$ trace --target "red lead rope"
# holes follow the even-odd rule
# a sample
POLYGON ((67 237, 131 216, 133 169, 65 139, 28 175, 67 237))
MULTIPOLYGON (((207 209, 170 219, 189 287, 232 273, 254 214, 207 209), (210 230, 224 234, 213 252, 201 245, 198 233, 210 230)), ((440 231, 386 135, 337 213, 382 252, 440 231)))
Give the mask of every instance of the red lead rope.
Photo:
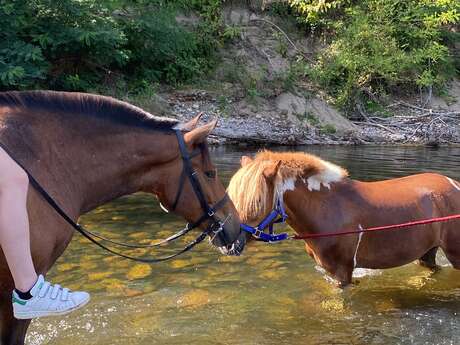
POLYGON ((377 231, 392 230, 414 226, 448 221, 456 219, 460 219, 460 214, 455 214, 457 215, 453 215, 442 217, 432 218, 428 219, 409 222, 398 224, 382 226, 366 228, 361 228, 357 230, 338 232, 319 233, 299 235, 295 235, 290 238, 297 240, 316 238, 326 237, 330 237, 369 232, 377 231))

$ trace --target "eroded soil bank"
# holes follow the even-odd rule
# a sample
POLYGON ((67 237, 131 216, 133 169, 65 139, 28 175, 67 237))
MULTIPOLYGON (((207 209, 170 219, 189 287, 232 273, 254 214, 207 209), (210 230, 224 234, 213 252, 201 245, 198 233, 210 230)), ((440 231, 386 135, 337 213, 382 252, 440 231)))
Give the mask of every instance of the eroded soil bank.
MULTIPOLYGON (((203 111, 203 122, 217 117, 219 121, 211 142, 218 144, 290 145, 319 144, 345 145, 373 144, 460 145, 460 102, 456 101, 450 104, 439 98, 433 98, 432 102, 424 106, 415 105, 405 100, 397 100, 387 107, 386 116, 362 114, 364 120, 351 121, 337 110, 318 97, 307 98, 291 93, 282 93, 275 99, 260 98, 257 103, 250 103, 245 99, 227 98, 224 108, 219 94, 207 90, 189 89, 156 95, 147 107, 153 112, 186 121, 203 111)), ((456 90, 458 95, 460 82, 456 82, 456 90)))

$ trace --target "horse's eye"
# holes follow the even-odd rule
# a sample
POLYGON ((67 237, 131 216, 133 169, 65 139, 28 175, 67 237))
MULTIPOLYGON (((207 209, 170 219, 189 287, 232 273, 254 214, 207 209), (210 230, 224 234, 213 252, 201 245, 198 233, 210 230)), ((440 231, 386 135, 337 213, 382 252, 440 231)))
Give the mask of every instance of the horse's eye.
POLYGON ((206 176, 207 177, 210 179, 212 179, 216 177, 216 170, 208 170, 210 171, 205 171, 204 173, 206 176))

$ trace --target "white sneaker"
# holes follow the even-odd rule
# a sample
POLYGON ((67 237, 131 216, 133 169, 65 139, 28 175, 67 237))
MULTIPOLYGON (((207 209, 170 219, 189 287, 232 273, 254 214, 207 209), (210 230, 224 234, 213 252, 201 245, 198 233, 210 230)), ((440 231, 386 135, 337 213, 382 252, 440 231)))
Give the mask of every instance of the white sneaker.
POLYGON ((12 298, 14 315, 16 319, 28 319, 40 317, 59 315, 64 315, 82 307, 89 302, 90 298, 88 292, 79 292, 81 291, 71 292, 67 288, 63 288, 59 285, 52 285, 48 282, 44 280, 44 276, 40 275, 37 281, 30 291, 32 298, 28 300, 21 299, 17 293, 13 290, 12 298))

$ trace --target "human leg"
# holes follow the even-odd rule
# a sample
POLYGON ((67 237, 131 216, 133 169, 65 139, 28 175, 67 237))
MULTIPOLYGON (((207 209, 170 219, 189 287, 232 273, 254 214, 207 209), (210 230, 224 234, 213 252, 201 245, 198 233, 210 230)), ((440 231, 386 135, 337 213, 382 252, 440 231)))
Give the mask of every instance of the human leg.
POLYGON ((37 275, 33 264, 30 247, 29 221, 26 207, 28 187, 29 182, 27 174, 13 161, 3 149, 0 149, 0 244, 6 259, 15 284, 16 289, 23 291, 27 291, 33 286, 37 279, 37 275))

